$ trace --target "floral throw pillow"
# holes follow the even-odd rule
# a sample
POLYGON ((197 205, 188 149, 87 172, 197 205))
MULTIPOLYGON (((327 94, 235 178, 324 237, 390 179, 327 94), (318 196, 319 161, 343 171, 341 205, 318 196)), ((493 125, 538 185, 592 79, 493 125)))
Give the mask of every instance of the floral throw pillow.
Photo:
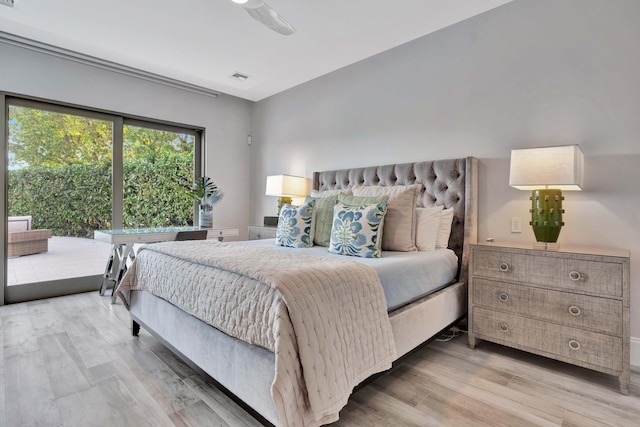
POLYGON ((380 203, 362 206, 354 206, 346 205, 338 201, 334 207, 334 213, 329 252, 339 254, 371 258, 377 258, 381 257, 379 231, 381 231, 384 219, 387 209, 386 203, 380 203))
POLYGON ((302 206, 295 206, 287 204, 283 205, 279 217, 276 235, 275 244, 281 246, 297 248, 307 248, 313 246, 313 241, 315 224, 314 217, 314 200, 307 200, 302 206))

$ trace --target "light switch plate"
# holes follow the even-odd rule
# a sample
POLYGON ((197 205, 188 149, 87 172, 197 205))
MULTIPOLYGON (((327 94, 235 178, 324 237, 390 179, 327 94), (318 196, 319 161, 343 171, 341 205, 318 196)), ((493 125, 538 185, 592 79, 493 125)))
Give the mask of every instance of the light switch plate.
POLYGON ((522 218, 520 217, 512 217, 511 220, 511 233, 521 233, 522 231, 522 218))

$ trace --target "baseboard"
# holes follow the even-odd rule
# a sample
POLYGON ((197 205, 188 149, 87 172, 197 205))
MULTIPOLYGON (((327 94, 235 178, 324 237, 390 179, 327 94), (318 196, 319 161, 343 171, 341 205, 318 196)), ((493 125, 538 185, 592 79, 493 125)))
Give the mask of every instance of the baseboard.
POLYGON ((630 340, 630 363, 632 366, 640 368, 640 338, 631 337, 630 340))

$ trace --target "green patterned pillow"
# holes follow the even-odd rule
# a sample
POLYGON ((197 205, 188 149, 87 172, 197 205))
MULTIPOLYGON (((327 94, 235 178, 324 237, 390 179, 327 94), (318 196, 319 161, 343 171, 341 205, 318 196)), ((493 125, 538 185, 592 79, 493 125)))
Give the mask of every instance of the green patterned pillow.
POLYGON ((299 206, 295 206, 287 204, 283 205, 280 214, 276 234, 275 244, 281 246, 297 248, 307 248, 313 246, 314 230, 315 226, 314 215, 314 200, 310 200, 299 206))
POLYGON ((337 194, 333 196, 323 197, 314 197, 308 196, 305 201, 305 203, 311 200, 315 201, 314 209, 315 213, 315 232, 313 241, 315 245, 328 247, 330 242, 331 230, 333 218, 333 209, 335 204, 338 200, 338 196, 337 194))
POLYGON ((334 215, 329 252, 346 255, 370 258, 379 258, 381 255, 380 246, 381 238, 380 234, 387 208, 386 203, 382 203, 360 206, 351 206, 338 202, 334 208, 334 215))
POLYGON ((361 196, 356 196, 344 194, 338 195, 338 200, 346 205, 355 206, 362 206, 381 203, 388 204, 389 195, 361 196))

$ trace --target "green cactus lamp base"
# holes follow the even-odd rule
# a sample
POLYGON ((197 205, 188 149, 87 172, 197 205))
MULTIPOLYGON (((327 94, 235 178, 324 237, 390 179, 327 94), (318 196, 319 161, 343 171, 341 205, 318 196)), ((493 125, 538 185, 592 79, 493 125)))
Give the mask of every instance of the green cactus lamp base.
POLYGON ((530 211, 532 215, 531 224, 539 247, 543 245, 546 250, 558 249, 556 243, 563 225, 562 215, 565 211, 562 207, 563 196, 561 190, 553 189, 542 189, 538 190, 533 190, 531 198, 532 204, 530 211))
POLYGON ((284 196, 280 196, 278 200, 278 215, 279 217, 282 207, 286 204, 291 204, 292 202, 292 198, 290 197, 284 196))

